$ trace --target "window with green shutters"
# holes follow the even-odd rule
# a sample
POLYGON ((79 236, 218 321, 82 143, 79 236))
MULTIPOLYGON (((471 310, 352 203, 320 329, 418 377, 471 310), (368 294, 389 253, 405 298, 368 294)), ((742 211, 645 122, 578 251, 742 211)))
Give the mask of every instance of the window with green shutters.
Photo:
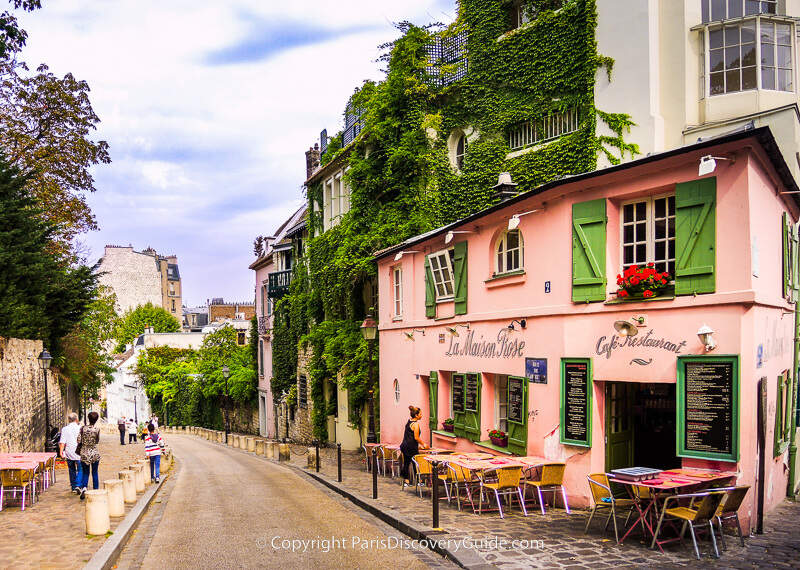
POLYGON ((587 302, 606 301, 606 229, 607 223, 605 199, 599 199, 573 204, 572 236, 573 246, 573 265, 572 302, 587 302))
POLYGON ((716 178, 712 177, 677 184, 675 198, 676 218, 676 260, 675 291, 676 295, 689 295, 715 292, 716 233, 715 214, 716 190, 716 178))
POLYGON ((773 456, 777 457, 787 450, 791 439, 791 421, 792 407, 794 400, 794 396, 792 392, 794 386, 788 370, 778 377, 776 411, 775 418, 774 441, 774 449, 773 456))
POLYGON ((791 302, 798 301, 798 288, 800 288, 800 276, 798 276, 798 231, 792 220, 791 216, 787 212, 783 212, 783 233, 782 239, 783 247, 783 296, 791 302))
POLYGON ((429 379, 429 426, 431 431, 438 429, 438 373, 435 371, 431 371, 429 379))
POLYGON ((453 387, 452 394, 452 405, 454 424, 454 434, 476 442, 481 440, 481 393, 482 383, 480 373, 454 373, 451 378, 453 387))
POLYGON ((453 301, 456 315, 467 314, 467 241, 455 243, 453 248, 437 252, 426 256, 424 264, 425 276, 425 296, 426 318, 437 318, 437 302, 453 301))

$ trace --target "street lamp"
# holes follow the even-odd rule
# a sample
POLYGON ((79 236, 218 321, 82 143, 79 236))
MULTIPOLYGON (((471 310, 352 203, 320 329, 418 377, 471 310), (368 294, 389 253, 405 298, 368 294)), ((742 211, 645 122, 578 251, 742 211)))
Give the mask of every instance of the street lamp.
POLYGON ((50 437, 49 398, 47 372, 49 369, 52 361, 52 357, 44 347, 38 358, 40 367, 43 371, 44 375, 45 407, 45 421, 46 425, 45 434, 45 452, 51 452, 54 450, 50 437))
POLYGON ((225 410, 225 442, 227 445, 228 441, 230 432, 229 409, 228 383, 228 379, 230 375, 230 370, 226 364, 222 369, 222 373, 225 380, 225 396, 224 400, 225 410))
POLYGON ((377 439, 375 431, 374 401, 373 392, 372 355, 373 344, 377 334, 377 323, 372 319, 371 315, 368 315, 361 326, 361 332, 368 345, 368 424, 367 443, 377 443, 377 439))

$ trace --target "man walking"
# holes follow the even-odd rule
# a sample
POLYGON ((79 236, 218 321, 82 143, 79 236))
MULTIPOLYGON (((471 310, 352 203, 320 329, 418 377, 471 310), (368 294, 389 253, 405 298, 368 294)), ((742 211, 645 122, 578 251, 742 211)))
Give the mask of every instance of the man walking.
POLYGON ((118 421, 118 428, 120 436, 120 444, 125 445, 126 422, 124 416, 121 416, 118 421))
POLYGON ((69 424, 61 430, 59 446, 60 456, 66 459, 70 482, 71 492, 80 493, 80 489, 82 472, 80 457, 76 452, 78 434, 80 430, 80 426, 78 422, 78 415, 73 412, 68 415, 69 424))

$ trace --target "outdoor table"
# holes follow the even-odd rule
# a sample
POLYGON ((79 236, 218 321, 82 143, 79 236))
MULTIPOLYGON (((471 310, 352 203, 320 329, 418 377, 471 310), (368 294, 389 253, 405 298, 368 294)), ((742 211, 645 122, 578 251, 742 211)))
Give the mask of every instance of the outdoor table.
MULTIPOLYGON (((35 477, 40 466, 39 462, 30 460, 18 459, 0 458, 0 471, 9 470, 26 470, 31 472, 31 476, 35 477)), ((32 495, 32 503, 36 501, 36 491, 32 495)), ((40 488, 40 485, 35 485, 34 489, 40 488)))
MULTIPOLYGON (((480 459, 454 458, 450 460, 450 464, 458 465, 474 473, 480 481, 484 481, 486 476, 486 471, 511 467, 517 467, 525 469, 526 465, 515 458, 509 458, 492 456, 492 458, 480 459)), ((474 514, 476 510, 472 497, 472 494, 468 489, 468 495, 473 508, 474 514)), ((479 492, 479 506, 482 501, 482 496, 479 492)))

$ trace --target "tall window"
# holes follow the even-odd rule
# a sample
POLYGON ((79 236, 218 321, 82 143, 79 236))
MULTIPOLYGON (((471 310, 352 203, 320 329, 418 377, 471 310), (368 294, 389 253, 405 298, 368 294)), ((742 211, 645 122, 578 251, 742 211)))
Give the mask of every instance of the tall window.
POLYGON ((403 313, 403 301, 402 278, 402 266, 393 267, 392 273, 393 277, 393 289, 394 297, 393 301, 394 311, 394 317, 402 317, 403 313))
POLYGON ((300 409, 307 409, 308 405, 307 379, 305 375, 299 375, 298 382, 298 390, 297 399, 300 409))
POLYGON ((497 429, 498 429, 506 433, 508 432, 508 376, 504 375, 495 375, 496 396, 497 408, 497 429))
POLYGON ((263 378, 264 374, 264 341, 259 339, 259 373, 263 378))
POLYGON ((428 257, 431 271, 433 278, 437 302, 440 301, 452 299, 454 295, 453 258, 453 250, 449 249, 432 254, 428 257))
POLYGON ((777 0, 702 0, 702 19, 704 23, 729 19, 750 15, 763 14, 777 14, 777 0))
POLYGON ((455 163, 458 170, 463 170, 467 147, 467 142, 466 135, 461 134, 456 144, 455 155, 455 163))
POLYGON ((501 274, 509 272, 521 270, 524 266, 523 255, 523 239, 520 231, 516 229, 508 231, 498 240, 496 256, 496 273, 501 274))
POLYGON ((644 200, 622 204, 621 242, 622 250, 623 270, 632 265, 643 265, 652 261, 659 272, 667 271, 674 279, 675 271, 675 195, 648 198, 644 200))

